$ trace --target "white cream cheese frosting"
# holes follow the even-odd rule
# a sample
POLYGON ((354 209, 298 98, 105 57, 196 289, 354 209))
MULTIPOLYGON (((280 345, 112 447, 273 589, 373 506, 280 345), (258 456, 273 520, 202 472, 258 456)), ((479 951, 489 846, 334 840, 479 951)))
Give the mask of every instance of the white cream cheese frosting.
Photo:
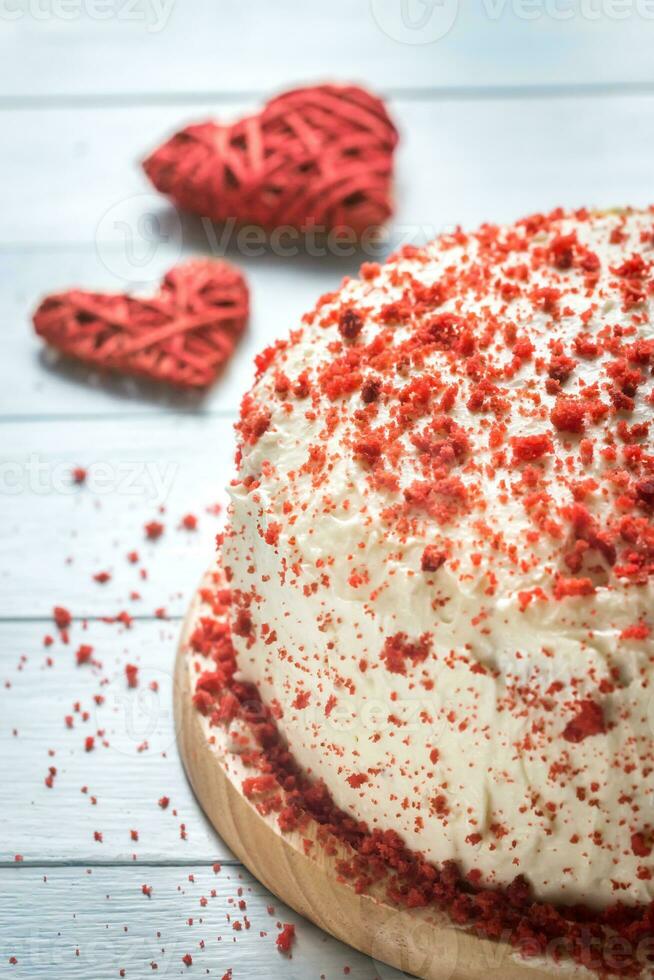
POLYGON ((595 215, 583 212, 534 216, 514 225, 443 236, 422 250, 408 249, 382 266, 371 265, 320 302, 289 337, 260 356, 258 380, 244 400, 230 520, 221 555, 235 596, 233 621, 240 676, 257 684, 300 766, 326 784, 337 805, 373 828, 397 830, 407 845, 437 863, 452 859, 490 885, 507 884, 522 873, 541 899, 603 906, 615 901, 646 902, 654 898, 652 847, 654 840, 654 588, 654 456, 652 450, 654 331, 651 324, 654 211, 595 215))

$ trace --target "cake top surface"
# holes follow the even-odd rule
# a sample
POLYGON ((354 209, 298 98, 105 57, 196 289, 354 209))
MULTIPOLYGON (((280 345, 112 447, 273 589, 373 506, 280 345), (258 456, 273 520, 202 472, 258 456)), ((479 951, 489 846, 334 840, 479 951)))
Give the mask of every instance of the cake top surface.
MULTIPOLYGON (((423 249, 406 248, 385 266, 364 265, 361 280, 347 281, 339 293, 324 297, 289 341, 267 350, 259 359, 261 378, 244 401, 240 429, 246 456, 265 431, 279 449, 269 457, 265 483, 283 488, 282 510, 291 535, 320 521, 356 520, 378 539, 392 566, 398 546, 405 561, 408 546, 422 544, 415 571, 455 580, 462 590, 483 586, 487 597, 517 595, 521 604, 593 595, 596 590, 644 584, 654 571, 654 457, 649 450, 653 409, 654 334, 649 317, 653 290, 654 212, 626 212, 597 215, 556 213, 533 216, 508 227, 482 226, 475 234, 447 234, 423 249)), ((248 476, 259 480, 259 452, 248 476)))

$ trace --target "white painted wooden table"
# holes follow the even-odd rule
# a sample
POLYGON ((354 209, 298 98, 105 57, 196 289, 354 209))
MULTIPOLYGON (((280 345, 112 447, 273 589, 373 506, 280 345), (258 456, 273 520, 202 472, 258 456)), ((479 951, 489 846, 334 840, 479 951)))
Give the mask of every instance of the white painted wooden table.
POLYGON ((204 400, 162 396, 143 385, 107 381, 52 361, 31 334, 29 314, 41 294, 71 285, 111 289, 148 285, 182 255, 214 253, 222 247, 199 222, 183 219, 150 191, 137 163, 169 131, 209 113, 233 114, 294 83, 330 78, 360 81, 387 95, 403 136, 398 161, 398 211, 391 241, 423 238, 456 222, 500 221, 559 204, 602 206, 651 202, 654 147, 653 11, 643 2, 601 0, 539 4, 477 0, 423 4, 395 0, 73 0, 4 0, 0 4, 0 307, 2 338, 0 364, 0 977, 57 980, 152 976, 198 975, 278 978, 398 976, 320 933, 274 900, 232 859, 198 810, 177 759, 170 700, 171 673, 180 617, 209 558, 220 519, 206 509, 220 501, 231 470, 233 420, 255 351, 294 325, 316 296, 356 269, 360 257, 243 255, 232 240, 226 254, 243 265, 254 295, 251 329, 226 374, 204 400), (43 646, 55 604, 66 605, 75 616, 70 645, 43 646), (297 922, 299 938, 290 961, 273 946, 279 920, 297 922), (144 542, 143 525, 164 507, 165 534, 157 543, 144 542), (74 653, 81 642, 92 644, 97 665, 75 666, 74 653), (71 488, 68 473, 76 464, 90 468, 87 487, 71 488), (135 616, 131 630, 101 621, 124 608, 135 616), (136 692, 126 690, 125 663, 138 664, 141 683, 136 692), (200 518, 196 534, 176 529, 189 510, 200 518), (148 580, 124 556, 138 548, 148 580), (50 765, 58 769, 52 790, 43 783, 50 765), (113 577, 103 586, 91 577, 104 569, 113 577), (95 735, 94 751, 84 751, 87 735, 95 735))

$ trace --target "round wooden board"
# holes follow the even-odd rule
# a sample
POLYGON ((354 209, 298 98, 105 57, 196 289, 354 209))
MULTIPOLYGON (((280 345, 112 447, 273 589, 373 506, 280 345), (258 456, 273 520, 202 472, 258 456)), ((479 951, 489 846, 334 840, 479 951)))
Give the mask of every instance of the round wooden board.
POLYGON ((404 910, 388 903, 382 895, 357 894, 352 886, 338 878, 336 860, 349 856, 341 843, 338 855, 330 856, 316 840, 317 825, 305 827, 300 831, 281 832, 275 814, 263 817, 251 801, 244 796, 240 785, 253 771, 244 766, 225 729, 214 727, 210 729, 205 719, 193 706, 191 698, 199 662, 204 670, 212 668, 203 657, 188 651, 188 641, 200 615, 212 615, 197 596, 190 609, 182 631, 175 672, 175 712, 178 743, 188 778, 205 813, 222 838, 252 874, 285 903, 335 937, 374 958, 379 964, 382 978, 384 963, 424 980, 482 980, 491 976, 503 980, 551 980, 552 976, 589 977, 587 970, 541 961, 523 961, 508 944, 480 939, 452 926, 446 916, 427 909, 404 910), (315 842, 307 852, 307 838, 315 842))

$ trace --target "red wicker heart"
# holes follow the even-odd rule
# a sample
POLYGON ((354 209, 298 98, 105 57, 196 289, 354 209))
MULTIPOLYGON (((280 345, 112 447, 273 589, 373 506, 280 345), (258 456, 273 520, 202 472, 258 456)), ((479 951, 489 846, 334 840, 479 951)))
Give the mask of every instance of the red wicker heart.
POLYGON ((399 137, 382 101, 357 86, 322 85, 290 91, 268 102, 259 114, 240 120, 231 125, 208 122, 187 127, 154 151, 144 162, 144 170, 156 188, 170 197, 177 206, 220 223, 232 219, 241 224, 250 223, 270 230, 286 225, 303 231, 313 225, 324 231, 345 227, 360 235, 365 229, 382 224, 392 213, 391 195, 393 152, 399 137))
POLYGON ((202 388, 212 383, 222 366, 229 358, 247 322, 249 303, 247 284, 239 270, 225 261, 195 260, 174 268, 167 273, 157 294, 151 298, 140 298, 127 295, 94 293, 76 289, 46 297, 32 316, 36 333, 61 352, 95 366, 150 378, 184 388, 202 388))

